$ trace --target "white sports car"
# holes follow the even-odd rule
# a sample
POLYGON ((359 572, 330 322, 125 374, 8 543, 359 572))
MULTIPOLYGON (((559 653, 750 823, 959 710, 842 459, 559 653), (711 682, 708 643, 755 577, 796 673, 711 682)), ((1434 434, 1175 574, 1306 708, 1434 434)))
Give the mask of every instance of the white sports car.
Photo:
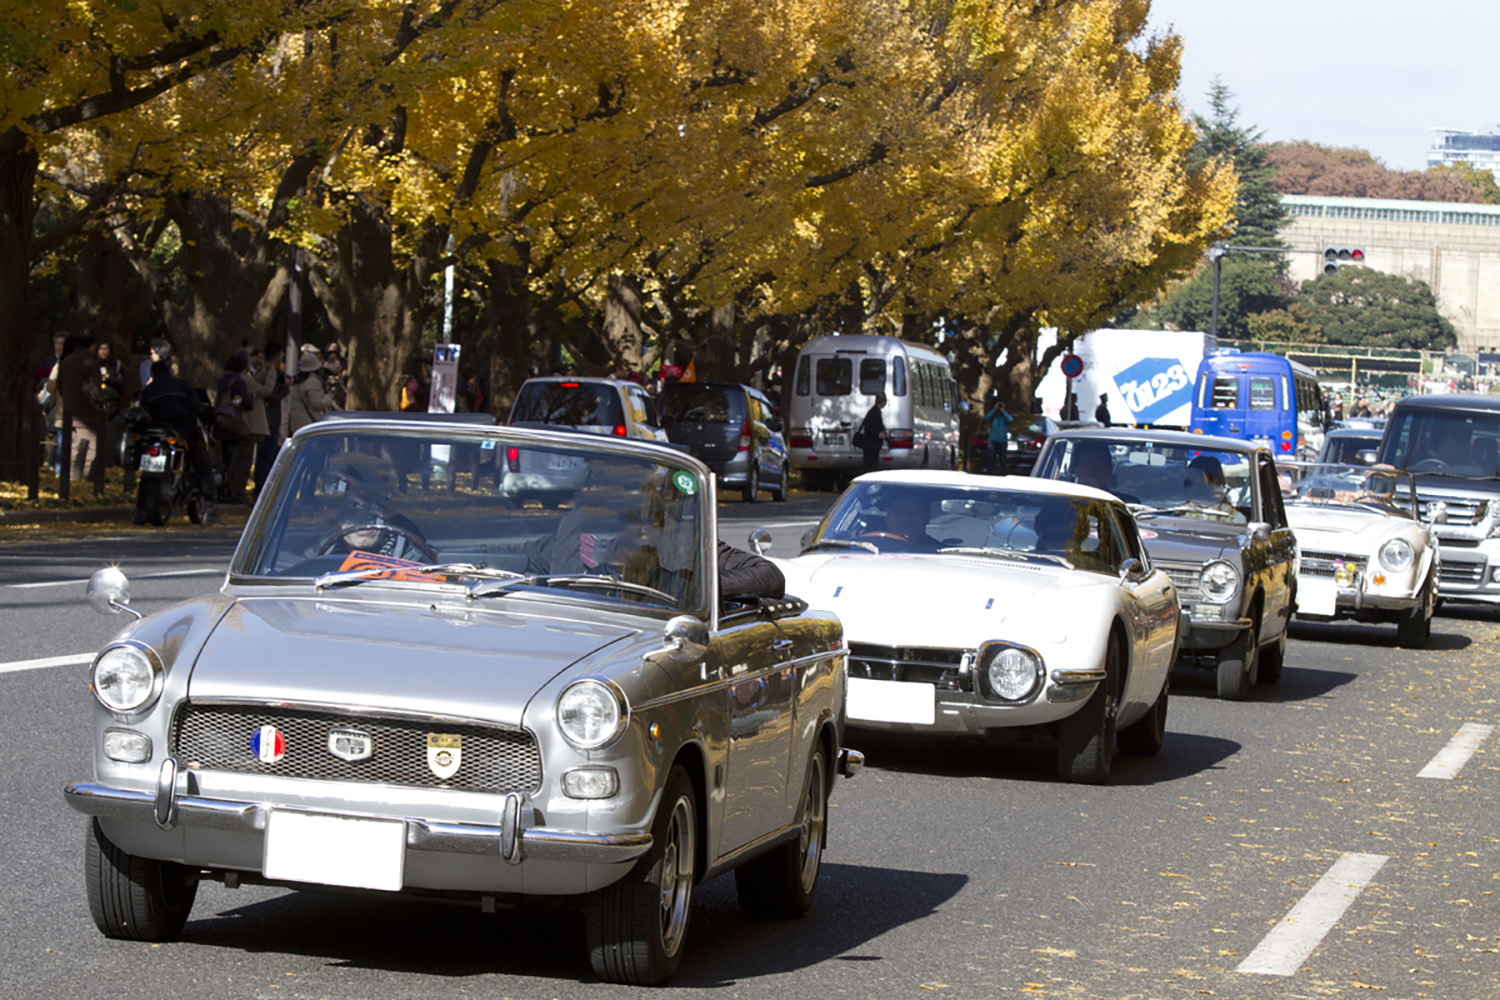
POLYGON ((1353 619, 1364 622, 1396 622, 1398 645, 1419 648, 1427 642, 1436 599, 1440 561, 1439 548, 1430 528, 1417 515, 1413 475, 1390 468, 1320 463, 1278 462, 1287 517, 1298 539, 1300 553, 1296 597, 1297 619, 1319 621, 1353 619))
POLYGON ((1127 506, 1106 492, 1066 482, 918 470, 870 473, 856 479, 805 542, 800 557, 778 561, 787 577, 787 592, 841 617, 849 644, 847 713, 850 726, 906 733, 981 734, 1056 741, 1060 777, 1094 784, 1107 779, 1116 741, 1124 753, 1153 754, 1163 745, 1169 674, 1178 646, 1178 600, 1169 576, 1152 566, 1127 506))

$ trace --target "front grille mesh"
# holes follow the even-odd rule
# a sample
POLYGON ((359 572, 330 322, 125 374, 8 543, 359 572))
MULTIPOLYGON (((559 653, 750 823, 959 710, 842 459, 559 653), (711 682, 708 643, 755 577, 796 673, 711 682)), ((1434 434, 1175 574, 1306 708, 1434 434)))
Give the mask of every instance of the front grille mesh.
POLYGON ((1201 565, 1188 565, 1157 562, 1157 567, 1166 573, 1170 579, 1181 603, 1194 603, 1200 598, 1200 585, 1201 565))
POLYGON ((1440 568, 1440 583, 1475 585, 1481 584, 1484 578, 1485 564, 1481 563, 1463 563, 1451 561, 1444 561, 1440 568))
POLYGON ((850 643, 847 671, 850 677, 925 683, 931 683, 940 689, 959 690, 959 668, 966 651, 957 649, 896 647, 868 644, 850 643))
POLYGON ((1300 572, 1305 575, 1333 579, 1337 571, 1337 563, 1342 563, 1353 568, 1356 573, 1364 574, 1367 561, 1364 557, 1334 553, 1304 551, 1301 555, 1301 563, 1300 572))
POLYGON ((184 767, 291 778, 380 783, 489 792, 539 791, 542 777, 540 753, 531 733, 470 725, 456 725, 256 706, 200 706, 185 704, 174 722, 171 742, 179 763, 184 767), (459 770, 450 778, 442 781, 428 768, 426 736, 430 733, 458 734, 462 739, 459 770), (335 756, 328 750, 328 736, 332 730, 354 730, 370 736, 373 749, 371 758, 350 762, 335 756), (273 764, 260 761, 250 743, 259 726, 274 726, 285 737, 285 755, 273 764))

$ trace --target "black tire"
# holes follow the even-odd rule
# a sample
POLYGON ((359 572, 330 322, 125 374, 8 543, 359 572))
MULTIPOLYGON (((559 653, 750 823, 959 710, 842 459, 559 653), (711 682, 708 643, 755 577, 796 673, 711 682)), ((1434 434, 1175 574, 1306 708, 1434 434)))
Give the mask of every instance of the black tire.
POLYGON ((1400 616, 1397 625, 1397 645, 1404 648, 1424 648, 1429 640, 1431 629, 1431 620, 1434 609, 1432 576, 1429 576, 1421 591, 1422 598, 1417 605, 1400 616))
POLYGON ((157 475, 142 479, 140 487, 140 505, 145 512, 150 523, 156 526, 164 526, 171 510, 164 494, 164 480, 157 475))
POLYGON ((789 491, 789 481, 790 471, 787 465, 783 464, 780 468, 780 476, 778 488, 772 492, 772 497, 775 502, 786 502, 789 491))
POLYGON ((758 465, 752 462, 750 466, 742 493, 743 500, 747 503, 755 503, 760 488, 759 484, 758 465))
POLYGON ((1064 780, 1077 783, 1101 784, 1107 780, 1111 768, 1116 736, 1114 727, 1121 668, 1118 642, 1111 636, 1107 649, 1105 662, 1106 680, 1097 685, 1094 692, 1079 710, 1061 722, 1058 737, 1058 774, 1064 780))
POLYGON ((592 969, 605 981, 643 985, 656 985, 670 979, 679 966, 688 929, 695 878, 698 825, 696 795, 692 783, 681 766, 672 767, 652 827, 653 845, 624 878, 586 897, 585 931, 592 969))
POLYGON ((740 907, 748 914, 761 917, 791 918, 803 916, 811 907, 826 845, 827 802, 829 793, 829 772, 823 747, 817 746, 809 760, 801 821, 801 831, 798 837, 737 868, 735 872, 737 895, 740 907))
POLYGON ((1255 667, 1255 682, 1261 684, 1274 684, 1279 682, 1282 675, 1287 638, 1285 628, 1277 640, 1262 647, 1258 652, 1255 667))
POLYGON ((104 834, 97 818, 89 818, 86 848, 86 887, 90 913, 97 927, 107 938, 159 942, 176 940, 190 913, 197 890, 197 880, 189 869, 181 865, 133 856, 114 845, 104 834))
POLYGON ((1169 696, 1169 681, 1165 680, 1156 701, 1143 717, 1120 731, 1117 739, 1119 751, 1134 756, 1152 756, 1159 753, 1164 743, 1169 696))
POLYGON ((1258 634, 1258 617, 1257 623, 1231 645, 1220 651, 1217 663, 1217 695, 1222 700, 1240 701, 1246 698, 1253 682, 1257 649, 1255 638, 1258 634))
POLYGON ((188 496, 185 505, 187 517, 194 524, 202 524, 204 519, 204 503, 201 493, 194 492, 188 496))

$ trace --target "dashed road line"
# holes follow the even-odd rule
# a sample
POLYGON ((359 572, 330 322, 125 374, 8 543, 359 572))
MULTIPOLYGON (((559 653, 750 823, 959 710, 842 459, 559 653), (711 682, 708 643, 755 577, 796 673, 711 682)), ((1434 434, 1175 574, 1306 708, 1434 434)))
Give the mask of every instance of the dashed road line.
POLYGON ((93 652, 0 663, 0 674, 37 669, 43 669, 86 664, 91 663, 97 654, 93 652))
POLYGON ((1241 973, 1289 976, 1296 972, 1387 861, 1389 856, 1352 853, 1345 853, 1266 936, 1255 949, 1236 969, 1241 973))
POLYGON ((1466 723, 1441 751, 1432 758, 1418 773, 1418 777, 1441 779, 1453 779, 1478 749, 1480 745, 1493 731, 1493 726, 1476 723, 1466 723))

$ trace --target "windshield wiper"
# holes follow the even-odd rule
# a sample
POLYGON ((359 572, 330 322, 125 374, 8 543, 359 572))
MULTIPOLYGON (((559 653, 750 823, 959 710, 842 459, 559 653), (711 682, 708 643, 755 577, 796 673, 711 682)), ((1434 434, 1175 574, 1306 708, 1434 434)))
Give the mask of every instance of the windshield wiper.
POLYGON ((416 573, 487 579, 502 579, 518 577, 522 574, 504 570, 477 566, 471 563, 451 562, 445 563, 368 567, 353 570, 328 572, 314 579, 314 586, 320 590, 332 586, 387 578, 400 573, 416 573))
POLYGON ((1037 553, 1025 553, 1014 550, 983 546, 957 546, 938 549, 938 554, 957 554, 990 556, 1008 559, 1015 561, 1024 561, 1030 556, 1037 553))
POLYGON ((1195 514, 1207 514, 1226 519, 1230 519, 1237 515, 1214 507, 1191 505, 1184 505, 1168 508, 1154 508, 1148 507, 1138 512, 1136 516, 1195 514))
POLYGON ((843 548, 860 548, 876 554, 880 552, 878 546, 873 543, 861 540, 853 540, 826 538, 815 541, 802 551, 809 552, 824 546, 833 546, 843 548))
POLYGON ((625 580, 617 576, 605 574, 533 574, 527 575, 507 573, 505 579, 490 583, 479 583, 469 588, 467 595, 470 600, 505 593, 520 585, 535 584, 550 586, 558 584, 605 588, 659 598, 669 607, 676 607, 677 597, 655 588, 625 580))

